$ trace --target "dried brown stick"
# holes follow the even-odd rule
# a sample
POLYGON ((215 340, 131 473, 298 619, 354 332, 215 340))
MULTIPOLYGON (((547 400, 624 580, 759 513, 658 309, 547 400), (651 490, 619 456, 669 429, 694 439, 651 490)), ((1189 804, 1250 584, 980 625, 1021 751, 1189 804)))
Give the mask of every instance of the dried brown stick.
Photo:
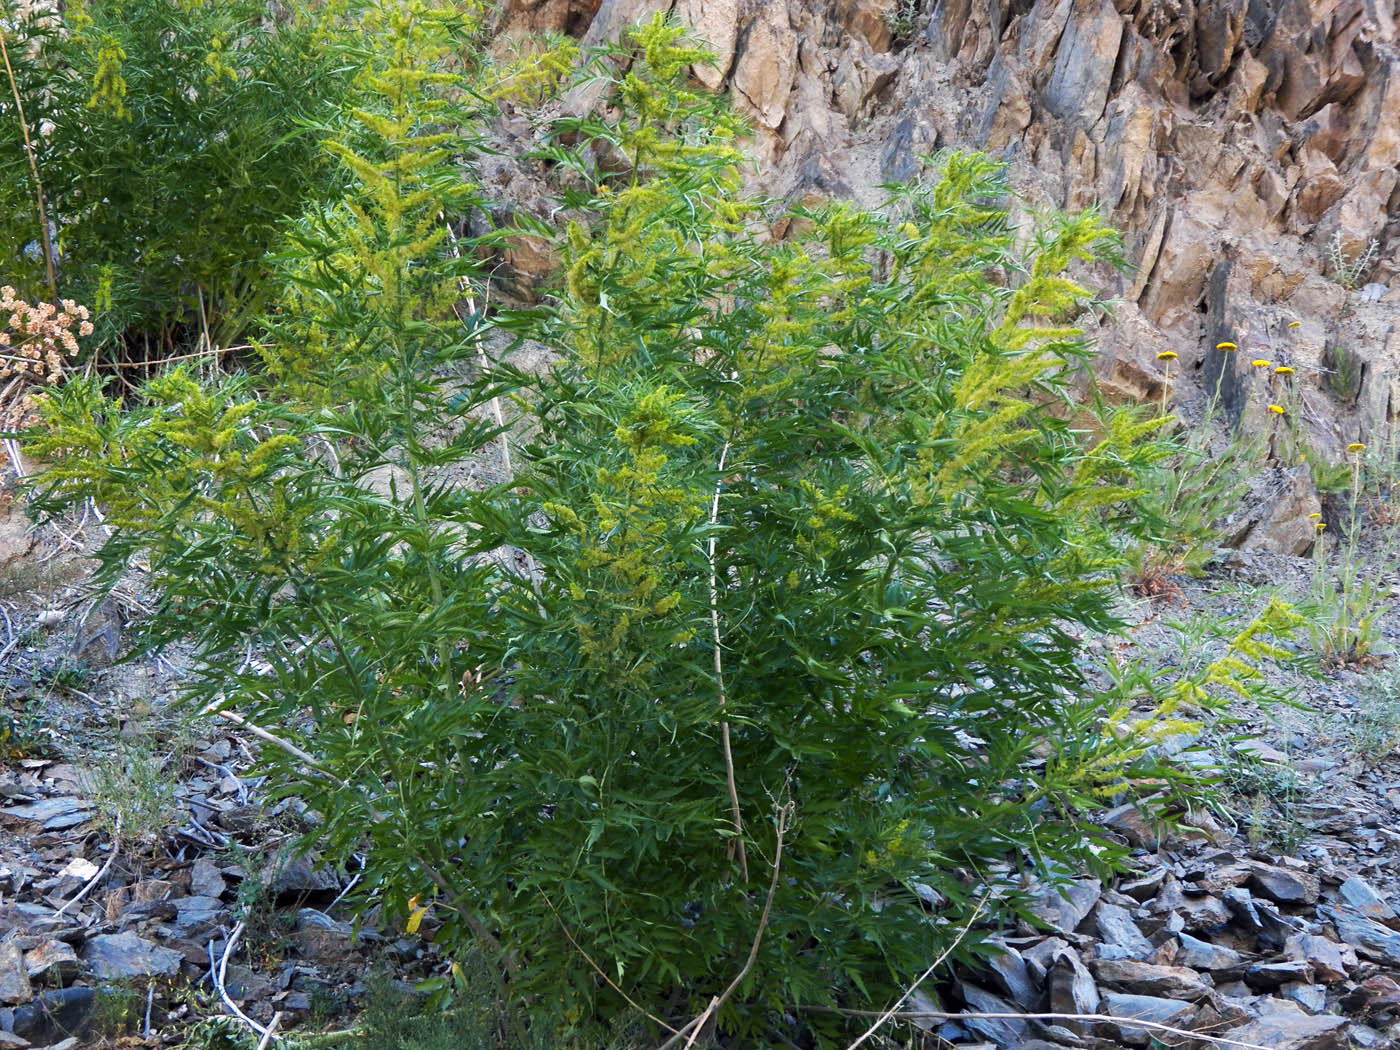
POLYGON ((598 975, 632 1007, 669 1032, 676 1033, 676 1029, 651 1013, 637 1003, 610 978, 573 936, 558 911, 544 891, 540 889, 539 893, 556 917, 562 931, 570 943, 588 963, 598 975))
POLYGON ((846 1050, 856 1050, 892 1017, 897 1015, 898 1010, 913 994, 920 984, 930 976, 948 957, 964 939, 979 916, 990 897, 990 892, 978 902, 974 911, 953 941, 913 983, 906 988, 894 1005, 881 1014, 876 1015, 878 1019, 846 1050))
MULTIPOLYGON (((711 533, 708 542, 708 550, 710 597, 710 617, 712 630, 713 666, 720 708, 724 709, 727 704, 722 658, 722 641, 719 617, 718 584, 715 531, 717 527, 720 501, 725 465, 731 444, 726 441, 719 457, 717 469, 719 475, 712 500, 710 520, 711 533)), ((726 717, 721 723, 722 746, 734 831, 727 848, 727 856, 733 858, 737 850, 741 876, 746 884, 749 878, 745 847, 743 841, 743 825, 731 741, 730 725, 726 717)))
POLYGON ((703 1012, 664 1042, 658 1050, 668 1050, 682 1038, 686 1038, 684 1050, 690 1050, 699 1034, 746 978, 756 962, 762 939, 768 924, 780 874, 784 839, 794 808, 792 801, 779 807, 774 857, 772 864, 772 875, 763 910, 746 960, 743 966, 720 995, 713 997, 703 1012))

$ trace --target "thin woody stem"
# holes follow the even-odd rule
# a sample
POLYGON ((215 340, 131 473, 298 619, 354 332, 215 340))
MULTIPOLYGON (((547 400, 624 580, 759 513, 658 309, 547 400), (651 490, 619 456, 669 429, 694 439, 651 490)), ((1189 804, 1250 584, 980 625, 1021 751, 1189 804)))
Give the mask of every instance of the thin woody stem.
POLYGON ((15 103, 35 190, 41 242, 44 254, 48 285, 51 299, 56 305, 59 301, 53 251, 49 230, 44 192, 35 157, 35 153, 16 80, 10 60, 6 43, 6 32, 0 28, 0 55, 3 59, 15 103))
MULTIPOLYGON (((712 502, 710 518, 711 533, 708 542, 708 557, 710 572, 710 613, 713 647, 713 666, 720 708, 725 709, 727 702, 722 659, 722 642, 719 616, 715 529, 717 525, 724 469, 730 445, 727 441, 722 448, 717 467, 719 475, 712 502)), ((722 747, 735 834, 728 844, 727 855, 732 858, 737 853, 742 879, 747 883, 749 875, 743 838, 743 825, 731 741, 730 725, 726 717, 721 723, 722 747)))

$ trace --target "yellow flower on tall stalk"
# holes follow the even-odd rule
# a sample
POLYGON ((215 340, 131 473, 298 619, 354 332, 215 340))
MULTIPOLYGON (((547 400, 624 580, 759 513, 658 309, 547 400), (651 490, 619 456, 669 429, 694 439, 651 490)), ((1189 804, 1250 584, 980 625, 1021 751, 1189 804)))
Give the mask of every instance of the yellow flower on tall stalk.
POLYGON ((1251 362, 1252 366, 1257 368, 1262 367, 1267 367, 1271 366, 1272 362, 1266 359, 1258 358, 1260 359, 1255 359, 1251 362))
POLYGON ((1356 442, 1352 442, 1346 446, 1346 452, 1350 454, 1358 454, 1364 451, 1366 447, 1364 443, 1356 442))
POLYGON ((1292 367, 1284 365, 1274 368, 1274 375, 1292 375, 1295 371, 1292 367))
POLYGON ((1228 352, 1237 350, 1238 348, 1235 343, 1227 341, 1223 341, 1216 344, 1216 350, 1223 352, 1228 352))
POLYGON ((1285 409, 1281 406, 1277 404, 1269 404, 1267 407, 1270 412, 1279 415, 1285 415, 1285 409))
POLYGON ((1162 395, 1161 410, 1164 416, 1167 409, 1168 394, 1171 378, 1171 362, 1178 359, 1179 355, 1175 351, 1165 350, 1156 355, 1157 360, 1165 362, 1162 395))

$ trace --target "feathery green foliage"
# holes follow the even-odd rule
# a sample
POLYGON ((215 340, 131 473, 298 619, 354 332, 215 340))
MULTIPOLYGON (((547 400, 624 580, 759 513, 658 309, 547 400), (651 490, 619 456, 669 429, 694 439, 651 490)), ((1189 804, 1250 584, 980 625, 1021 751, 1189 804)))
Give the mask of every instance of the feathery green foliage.
POLYGON ((736 118, 684 79, 698 53, 663 19, 635 29, 620 60, 615 116, 563 120, 544 155, 572 175, 561 287, 546 308, 487 321, 558 349, 545 374, 464 374, 483 321, 452 318, 453 282, 472 276, 439 231, 472 200, 458 173, 472 146, 447 52, 473 26, 427 0, 374 6, 366 29, 377 42, 354 132, 331 143, 355 188, 344 208, 312 209, 285 242, 285 289, 262 351, 268 376, 206 387, 174 371, 123 413, 92 383, 74 382, 51 398, 31 451, 54 461, 39 494, 49 512, 91 497, 110 507, 115 534, 99 553, 109 580, 139 555, 164 589, 147 642, 193 637, 205 662, 189 693, 275 725, 317 762, 269 751, 267 762, 323 815, 323 845, 368 855, 362 886, 392 914, 431 918, 449 949, 483 953, 537 1036, 586 1041, 642 1007, 678 1026, 719 996, 718 1029, 748 1045, 842 1041, 847 1022, 806 1008, 878 1003, 951 943, 987 893, 1016 904, 1005 861, 1045 871, 1114 861, 1075 806, 1147 775, 1149 749, 1119 744, 1084 674, 1079 633, 1112 629, 1119 546, 1147 467, 1168 452, 1151 420, 1115 416, 1104 440, 1074 424, 1070 390, 1087 351, 1072 320, 1093 298, 1070 271, 1114 256, 1115 239, 1095 215, 1041 215, 1018 251, 1002 169, 985 156, 949 153, 874 213, 841 203, 791 213, 787 240, 770 242, 765 204, 741 194, 736 118), (451 477, 495 438, 482 409, 507 386, 521 387, 531 441, 510 487, 472 492, 451 477), (915 885, 932 886, 949 902, 936 917, 924 912, 915 885))
MULTIPOLYGON (((68 4, 61 19, 34 5, 35 13, 20 19, 12 0, 2 0, 0 18, 9 23, 10 50, 55 231, 62 294, 93 306, 98 322, 97 339, 111 356, 120 337, 137 356, 164 357, 176 343, 194 343, 205 327, 215 345, 228 346, 265 307, 270 286, 263 260, 284 221, 302 211, 308 201, 338 199, 343 183, 306 123, 324 124, 353 92, 347 36, 325 39, 310 18, 273 19, 258 0, 85 0, 68 4)), ((8 88, 0 97, 0 261, 10 282, 31 293, 44 285, 28 165, 8 88)))

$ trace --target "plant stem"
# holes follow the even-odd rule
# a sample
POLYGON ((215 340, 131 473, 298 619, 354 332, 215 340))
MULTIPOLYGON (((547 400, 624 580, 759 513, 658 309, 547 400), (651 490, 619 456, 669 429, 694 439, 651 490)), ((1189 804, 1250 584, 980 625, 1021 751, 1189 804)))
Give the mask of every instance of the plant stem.
POLYGON ((35 189, 40 235, 46 265, 47 279, 51 300, 56 305, 59 301, 53 251, 48 224, 44 192, 35 157, 35 153, 16 80, 8 53, 5 30, 0 27, 0 57, 2 57, 12 91, 35 189))
MULTIPOLYGON (((720 709, 724 710, 727 700, 722 661, 722 641, 719 618, 718 585, 715 530, 717 525, 724 470, 730 444, 726 441, 719 457, 717 471, 719 475, 713 496, 710 518, 711 533, 708 542, 708 550, 710 597, 710 613, 713 647, 713 665, 720 709)), ((730 725, 726 717, 721 723, 722 746, 735 835, 727 846, 727 856, 732 859, 737 851, 741 876, 746 883, 749 876, 743 837, 743 825, 731 741, 730 725)))

